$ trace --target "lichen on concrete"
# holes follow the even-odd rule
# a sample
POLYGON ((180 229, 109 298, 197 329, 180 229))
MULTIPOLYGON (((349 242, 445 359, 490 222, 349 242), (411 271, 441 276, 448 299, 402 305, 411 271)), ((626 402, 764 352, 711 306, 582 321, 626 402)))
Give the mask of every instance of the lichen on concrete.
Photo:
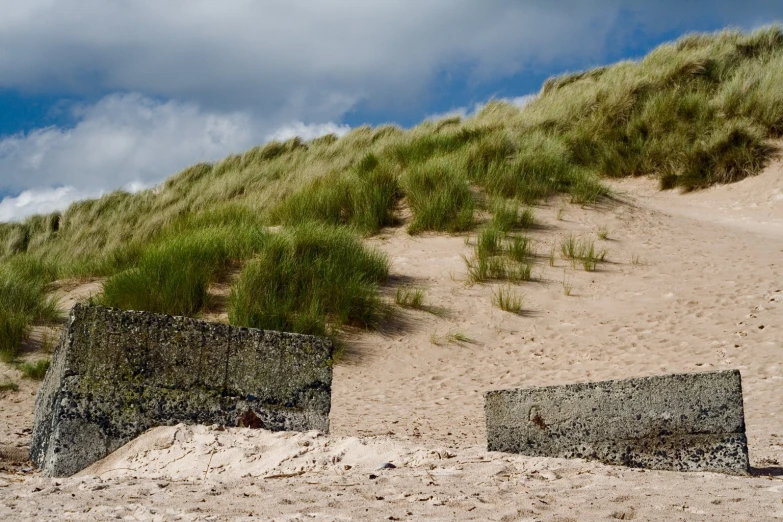
POLYGON ((49 476, 69 476, 105 456, 151 427, 181 423, 216 424, 282 430, 329 430, 333 346, 329 340, 317 337, 236 327, 185 318, 91 306, 77 305, 73 309, 37 398, 31 453, 32 460, 49 476))
POLYGON ((485 393, 485 408, 489 450, 511 452, 534 456, 595 459, 608 463, 644 468, 683 471, 713 471, 736 474, 747 473, 749 465, 745 429, 741 379, 738 370, 697 373, 512 390, 493 391, 485 393))

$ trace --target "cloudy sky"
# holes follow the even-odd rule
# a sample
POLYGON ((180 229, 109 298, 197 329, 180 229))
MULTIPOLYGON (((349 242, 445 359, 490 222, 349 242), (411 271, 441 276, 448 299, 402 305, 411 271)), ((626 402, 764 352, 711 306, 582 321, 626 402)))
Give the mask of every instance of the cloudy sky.
POLYGON ((299 135, 308 138, 332 132, 341 134, 358 125, 392 122, 408 127, 436 114, 469 112, 491 98, 505 98, 520 104, 550 75, 641 56, 658 44, 690 31, 710 31, 728 26, 750 29, 783 20, 783 1, 593 0, 401 0, 372 2, 365 0, 0 0, 0 222, 64 207, 71 201, 118 188, 133 190, 151 186, 193 162, 214 160, 265 142, 299 135))

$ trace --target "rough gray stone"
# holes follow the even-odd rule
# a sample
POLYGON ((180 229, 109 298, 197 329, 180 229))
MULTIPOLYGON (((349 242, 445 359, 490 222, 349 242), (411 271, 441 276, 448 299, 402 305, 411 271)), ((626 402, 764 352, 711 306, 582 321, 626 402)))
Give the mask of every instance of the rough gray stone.
POLYGON ((47 476, 69 476, 107 455, 148 429, 156 426, 180 423, 216 424, 282 430, 329 430, 333 346, 329 340, 310 336, 235 327, 185 318, 91 306, 76 305, 73 309, 37 398, 30 457, 47 476))
POLYGON ((485 410, 489 451, 513 452, 531 456, 596 459, 606 463, 653 469, 684 471, 712 471, 733 474, 746 474, 749 467, 740 372, 728 371, 685 374, 524 389, 485 392, 485 410))

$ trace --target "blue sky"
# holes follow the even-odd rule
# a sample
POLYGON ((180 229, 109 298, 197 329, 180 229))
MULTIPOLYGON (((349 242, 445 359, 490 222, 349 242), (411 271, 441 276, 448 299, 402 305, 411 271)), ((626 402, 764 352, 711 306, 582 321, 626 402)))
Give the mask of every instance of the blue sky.
POLYGON ((658 44, 692 31, 711 31, 729 26, 749 30, 783 20, 783 0, 708 1, 532 0, 399 0, 391 2, 300 0, 276 1, 208 0, 0 0, 0 222, 66 207, 70 202, 119 188, 137 190, 154 185, 192 163, 215 160, 265 142, 300 135, 308 139, 329 132, 343 133, 359 125, 392 122, 408 127, 436 114, 469 113, 490 98, 503 98, 521 104, 551 75, 642 56, 658 44))

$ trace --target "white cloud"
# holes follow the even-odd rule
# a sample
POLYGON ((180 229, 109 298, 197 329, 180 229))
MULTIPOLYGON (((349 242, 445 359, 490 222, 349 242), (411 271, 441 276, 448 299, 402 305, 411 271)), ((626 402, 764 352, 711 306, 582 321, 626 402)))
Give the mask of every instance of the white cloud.
POLYGON ((297 136, 305 140, 309 140, 329 134, 334 134, 340 137, 344 135, 350 131, 350 126, 345 124, 339 125, 331 122, 320 124, 306 124, 300 121, 296 121, 281 127, 274 132, 267 135, 267 141, 275 140, 280 141, 284 141, 297 136))
POLYGON ((285 139, 298 134, 307 140, 328 133, 343 134, 349 130, 349 126, 326 123, 308 125, 298 121, 281 125, 255 118, 250 113, 205 111, 195 104, 156 101, 137 94, 110 95, 94 105, 73 108, 79 122, 71 128, 49 127, 0 139, 0 191, 12 194, 0 201, 0 220, 18 219, 31 214, 61 209, 77 199, 96 196, 119 187, 134 191, 152 186, 189 165, 202 161, 213 161, 273 139, 285 139))
POLYGON ((101 194, 81 193, 72 187, 60 187, 52 189, 27 190, 15 197, 6 197, 0 200, 0 222, 15 220, 28 215, 49 213, 65 207, 74 201, 98 196, 101 194))
POLYGON ((606 49, 615 49, 626 41, 637 41, 649 31, 670 31, 703 23, 705 10, 717 22, 752 25, 783 15, 779 0, 684 2, 669 0, 631 3, 621 0, 584 1, 498 0, 489 3, 466 0, 399 0, 392 2, 298 0, 275 2, 184 0, 116 2, 101 0, 0 0, 0 86, 24 91, 87 94, 136 91, 171 99, 195 100, 203 107, 224 110, 248 110, 283 120, 332 121, 361 101, 378 106, 419 103, 431 82, 441 74, 467 74, 470 82, 495 79, 546 64, 570 65, 603 58, 606 49))

